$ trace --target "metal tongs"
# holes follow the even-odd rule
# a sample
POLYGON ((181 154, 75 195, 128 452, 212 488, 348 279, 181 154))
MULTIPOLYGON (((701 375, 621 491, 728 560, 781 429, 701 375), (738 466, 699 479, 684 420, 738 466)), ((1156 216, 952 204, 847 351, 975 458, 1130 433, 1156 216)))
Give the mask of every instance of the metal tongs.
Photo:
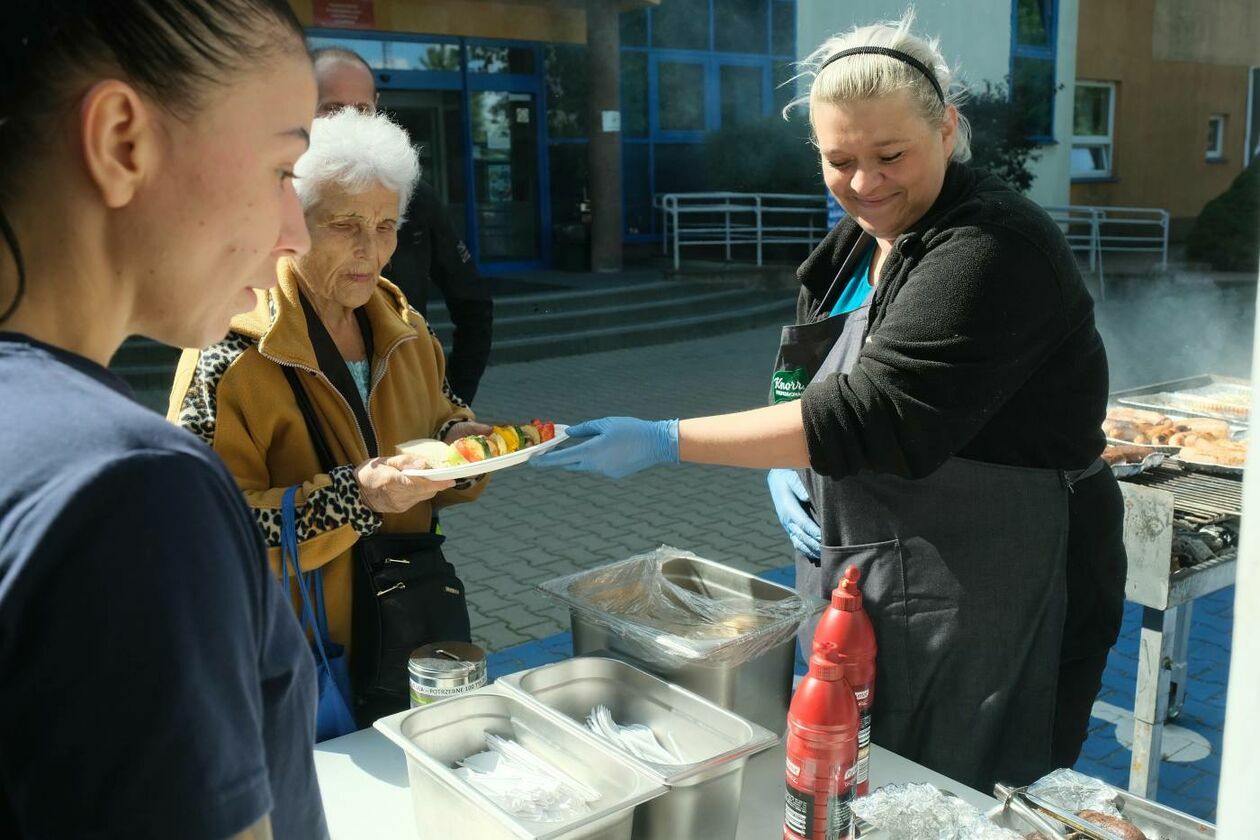
POLYGON ((1032 826, 1047 840, 1062 840, 1066 835, 1052 820, 1091 840, 1124 840, 1116 834, 1090 821, 1058 807, 1035 795, 1028 792, 1026 787, 1011 788, 998 782, 994 788, 994 795, 1003 802, 1003 806, 1013 812, 1032 826))

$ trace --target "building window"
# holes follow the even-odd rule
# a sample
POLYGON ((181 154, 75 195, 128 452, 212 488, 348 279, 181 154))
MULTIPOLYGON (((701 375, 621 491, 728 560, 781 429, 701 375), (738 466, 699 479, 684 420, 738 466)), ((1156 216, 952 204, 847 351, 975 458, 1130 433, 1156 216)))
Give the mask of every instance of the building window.
POLYGON ((782 0, 775 0, 772 7, 772 52, 777 55, 792 56, 796 54, 795 24, 796 14, 796 6, 794 2, 782 2, 782 0))
POLYGON ((624 47, 647 47, 648 12, 645 8, 632 11, 625 12, 620 15, 620 44, 624 47))
POLYGON ((1046 47, 1052 46, 1053 32, 1053 0, 1016 0, 1015 11, 1016 43, 1023 46, 1046 47))
POLYGON ((1073 178, 1103 178, 1113 176, 1112 159, 1114 138, 1115 84, 1108 82, 1091 82, 1081 81, 1076 84, 1074 97, 1073 130, 1071 157, 1071 174, 1073 178))
POLYGON ((1220 161, 1224 159, 1224 142, 1226 127, 1226 115, 1218 114, 1209 117, 1208 124, 1208 134, 1206 160, 1211 161, 1220 161))
POLYGON ((469 73, 478 73, 532 75, 535 71, 535 52, 533 47, 521 47, 484 44, 475 44, 468 47, 468 59, 467 68, 469 73))
POLYGON ((1044 142, 1054 142, 1054 102, 1056 89, 1057 25, 1057 0, 1012 0, 1011 96, 1017 106, 1028 136, 1044 142))
POLYGON ((697 132, 706 130, 705 107, 705 65, 697 62, 660 61, 658 65, 658 129, 663 132, 693 131, 697 132))
POLYGON ((710 15, 709 0, 669 0, 652 9, 651 26, 652 47, 663 49, 709 50, 710 46, 710 15))
POLYGON ((769 46, 766 29, 769 13, 768 0, 714 0, 714 47, 716 51, 744 53, 767 53, 769 46))
POLYGON ((623 51, 621 55, 621 107, 623 136, 632 137, 646 137, 649 132, 648 103, 648 57, 646 53, 623 51))
POLYGON ((404 41, 386 41, 382 43, 383 51, 383 67, 387 69, 450 72, 460 72, 460 53, 458 45, 446 43, 427 43, 404 41))
POLYGON ((589 75, 587 71, 587 49, 585 45, 562 44, 549 44, 544 49, 544 60, 548 131, 551 138, 578 138, 587 136, 587 111, 589 95, 589 75))
POLYGON ((726 64, 720 67, 719 81, 720 99, 720 125, 726 127, 750 123, 762 119, 765 111, 763 100, 763 82, 765 71, 764 66, 747 66, 726 64))

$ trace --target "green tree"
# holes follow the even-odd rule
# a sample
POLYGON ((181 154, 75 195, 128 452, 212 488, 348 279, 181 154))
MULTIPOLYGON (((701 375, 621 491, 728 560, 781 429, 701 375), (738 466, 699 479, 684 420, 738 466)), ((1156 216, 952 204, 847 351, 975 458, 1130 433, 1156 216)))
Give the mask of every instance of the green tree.
POLYGON ((1002 179, 1019 192, 1026 193, 1035 179, 1029 165, 1040 156, 1037 144, 1029 138, 1029 117, 1009 95, 1006 84, 992 84, 986 80, 983 91, 974 91, 961 107, 961 111, 968 119, 972 128, 972 164, 1002 179))

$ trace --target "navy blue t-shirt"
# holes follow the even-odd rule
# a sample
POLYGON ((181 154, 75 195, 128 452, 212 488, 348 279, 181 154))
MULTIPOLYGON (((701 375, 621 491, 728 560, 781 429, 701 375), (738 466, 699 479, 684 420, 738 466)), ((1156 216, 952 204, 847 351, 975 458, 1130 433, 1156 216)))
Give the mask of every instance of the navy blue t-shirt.
POLYGON ((292 610, 267 564, 261 537, 236 484, 211 449, 132 400, 127 386, 109 371, 83 358, 13 334, 0 333, 0 836, 40 838, 228 838, 270 815, 276 838, 327 837, 313 760, 316 691, 312 658, 292 610))

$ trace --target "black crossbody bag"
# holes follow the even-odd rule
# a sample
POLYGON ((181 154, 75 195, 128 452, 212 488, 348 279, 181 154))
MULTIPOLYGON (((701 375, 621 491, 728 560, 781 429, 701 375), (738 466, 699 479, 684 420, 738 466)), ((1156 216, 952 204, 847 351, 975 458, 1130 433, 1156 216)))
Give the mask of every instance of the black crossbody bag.
MULTIPOLYGON (((464 585, 440 549, 446 537, 433 533, 380 533, 359 539, 353 547, 352 646, 350 668, 356 718, 362 726, 388 713, 408 708, 408 662, 412 649, 437 641, 472 641, 464 585)), ((293 368, 281 366, 306 425, 322 469, 327 472, 336 467, 308 397, 293 368)))

